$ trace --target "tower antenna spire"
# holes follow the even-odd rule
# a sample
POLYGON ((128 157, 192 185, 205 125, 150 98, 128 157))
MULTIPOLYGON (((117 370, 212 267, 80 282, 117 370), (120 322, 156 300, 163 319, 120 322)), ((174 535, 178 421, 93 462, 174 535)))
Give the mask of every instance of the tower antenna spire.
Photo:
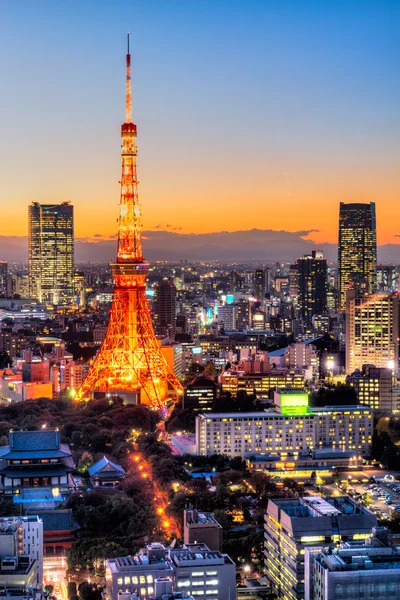
POLYGON ((126 112, 125 123, 132 123, 132 95, 131 72, 131 66, 130 43, 130 34, 128 31, 127 36, 127 43, 126 66, 126 112))

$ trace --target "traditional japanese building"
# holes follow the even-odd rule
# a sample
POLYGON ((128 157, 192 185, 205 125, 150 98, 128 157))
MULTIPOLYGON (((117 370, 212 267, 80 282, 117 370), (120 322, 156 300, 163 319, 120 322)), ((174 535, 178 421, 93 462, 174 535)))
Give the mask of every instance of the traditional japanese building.
POLYGON ((72 509, 55 509, 46 511, 36 510, 35 513, 39 519, 43 522, 43 550, 45 556, 64 556, 68 548, 70 548, 76 539, 76 535, 79 528, 78 524, 73 519, 72 509))
POLYGON ((93 487, 114 487, 119 485, 119 484, 126 475, 125 470, 118 464, 109 460, 105 455, 99 461, 88 467, 88 471, 93 487))
POLYGON ((53 508, 65 500, 74 486, 71 474, 75 467, 68 444, 61 444, 59 430, 55 430, 21 431, 9 431, 9 445, 0 448, 0 493, 13 497, 13 502, 22 504, 30 508, 53 508))

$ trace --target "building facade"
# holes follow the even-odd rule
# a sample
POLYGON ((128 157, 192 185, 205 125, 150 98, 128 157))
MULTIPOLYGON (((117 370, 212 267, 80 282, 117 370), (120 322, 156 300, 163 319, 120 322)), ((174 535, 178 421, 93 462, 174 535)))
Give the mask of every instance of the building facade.
POLYGON ((205 512, 199 512, 193 509, 184 510, 184 545, 197 544, 205 544, 211 551, 222 551, 222 527, 214 517, 213 513, 205 512))
POLYGON ((372 408, 376 411, 391 413, 397 411, 397 394, 394 387, 393 376, 393 370, 388 368, 382 368, 366 365, 362 372, 357 371, 346 378, 346 383, 354 388, 358 398, 361 404, 366 405, 372 408))
POLYGON ((356 289, 361 296, 365 293, 370 294, 376 290, 377 266, 376 218, 375 209, 375 203, 368 204, 356 203, 340 203, 339 224, 338 267, 338 281, 340 310, 346 310, 346 293, 348 289, 356 289))
POLYGON ((174 341, 176 330, 176 288, 174 284, 165 278, 158 284, 154 287, 153 314, 153 321, 156 335, 161 336, 167 336, 170 341, 174 341))
POLYGON ((212 551, 205 545, 186 545, 178 549, 165 549, 163 545, 158 543, 154 543, 146 547, 145 551, 133 556, 115 558, 106 560, 106 596, 108 600, 119 600, 123 594, 129 594, 128 598, 138 598, 139 600, 162 599, 162 591, 175 597, 188 598, 205 598, 209 600, 236 600, 236 568, 234 563, 228 556, 217 551, 212 551))
POLYGON ((382 542, 376 533, 362 542, 344 542, 339 547, 311 548, 305 548, 305 600, 353 600, 366 599, 371 600, 400 598, 400 553, 398 547, 393 547, 382 542))
POLYGON ((307 321, 311 321, 314 315, 322 315, 327 310, 327 262, 321 251, 312 251, 312 255, 305 255, 304 257, 297 259, 298 281, 298 309, 300 317, 307 321))
POLYGON ((370 536, 371 530, 377 523, 376 516, 348 497, 336 497, 326 498, 313 496, 294 499, 270 499, 265 517, 264 532, 265 536, 264 549, 266 574, 277 597, 289 600, 305 600, 305 574, 304 557, 307 547, 323 546, 332 543, 364 539, 370 536))
POLYGON ((70 304, 75 298, 74 282, 74 231, 73 206, 66 202, 59 205, 55 204, 41 204, 34 202, 29 208, 28 262, 29 266, 29 297, 43 303, 56 304, 70 304))
POLYGON ((11 594, 11 588, 38 586, 42 585, 43 577, 43 521, 37 516, 26 516, 22 517, 0 517, 0 588, 4 587, 9 588, 11 594), (9 563, 4 565, 5 560, 9 563))
POLYGON ((347 295, 346 316, 346 372, 349 376, 357 369, 362 370, 363 365, 372 365, 392 369, 396 376, 398 372, 399 350, 398 346, 399 328, 399 301, 397 293, 391 294, 375 294, 367 298, 358 298, 354 291, 349 291, 347 295))
POLYGON ((5 261, 0 261, 0 297, 7 297, 8 295, 8 263, 5 261))
POLYGON ((311 452, 315 449, 331 448, 338 451, 354 450, 362 456, 369 456, 371 452, 373 427, 373 412, 370 408, 361 406, 332 407, 314 408, 310 411, 304 410, 299 413, 295 411, 291 415, 274 412, 232 413, 208 413, 198 415, 196 419, 196 454, 206 456, 217 454, 224 454, 232 457, 237 456, 248 457, 252 455, 276 455, 281 458, 298 456, 302 452, 311 452))

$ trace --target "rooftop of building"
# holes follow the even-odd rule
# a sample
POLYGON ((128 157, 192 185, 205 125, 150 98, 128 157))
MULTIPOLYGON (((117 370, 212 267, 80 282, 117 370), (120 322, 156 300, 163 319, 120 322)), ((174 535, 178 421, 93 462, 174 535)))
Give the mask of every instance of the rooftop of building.
MULTIPOLYGON (((205 420, 209 419, 214 420, 224 419, 229 420, 236 419, 265 419, 269 418, 284 419, 282 420, 288 419, 288 415, 285 415, 281 413, 266 410, 266 411, 243 412, 221 413, 209 413, 199 414, 198 417, 205 420)), ((313 417, 312 413, 300 415, 292 415, 297 418, 306 416, 313 417)))
POLYGON ((24 575, 30 572, 34 565, 36 561, 31 559, 31 557, 27 555, 20 555, 16 556, 2 556, 0 559, 0 576, 15 575, 24 575))
POLYGON ((214 517, 213 513, 207 512, 199 512, 193 509, 185 510, 186 524, 191 525, 213 525, 221 529, 221 525, 218 522, 214 517))
POLYGON ((172 562, 178 567, 209 565, 221 565, 233 563, 229 557, 217 551, 212 551, 208 549, 208 547, 202 544, 188 545, 180 549, 170 551, 170 557, 172 562))
POLYGON ((43 523, 43 532, 56 531, 69 531, 78 529, 78 524, 73 520, 72 509, 55 509, 53 510, 43 510, 35 512, 36 518, 41 519, 43 523))
POLYGON ((372 410, 369 406, 361 404, 357 405, 348 405, 332 406, 314 407, 310 407, 310 411, 317 413, 327 411, 332 412, 330 411, 342 412, 346 411, 355 412, 367 412, 372 410))
POLYGON ((0 448, 0 458, 8 460, 17 460, 35 458, 35 459, 68 458, 72 455, 67 444, 60 444, 60 437, 58 429, 53 430, 21 431, 15 431, 11 430, 9 434, 9 445, 0 448))
POLYGON ((384 570, 393 569, 400 570, 400 555, 399 548, 383 547, 385 546, 377 547, 357 544, 352 547, 346 548, 341 547, 337 549, 329 548, 325 549, 315 557, 321 567, 329 571, 359 571, 384 570))
POLYGON ((305 497, 294 499, 272 499, 269 501, 278 506, 283 513, 296 520, 321 518, 326 517, 341 517, 346 518, 350 517, 355 526, 357 517, 370 517, 371 523, 370 530, 376 523, 376 518, 374 514, 348 496, 335 496, 323 498, 320 496, 303 496, 305 497))
POLYGON ((59 432, 56 428, 55 430, 18 431, 11 430, 9 435, 10 449, 14 451, 23 451, 35 449, 36 450, 52 450, 60 448, 60 441, 59 432))
POLYGON ((113 475, 122 477, 126 475, 126 473, 122 466, 117 463, 110 460, 104 455, 103 457, 92 465, 88 467, 88 472, 91 477, 96 476, 111 476, 113 475))

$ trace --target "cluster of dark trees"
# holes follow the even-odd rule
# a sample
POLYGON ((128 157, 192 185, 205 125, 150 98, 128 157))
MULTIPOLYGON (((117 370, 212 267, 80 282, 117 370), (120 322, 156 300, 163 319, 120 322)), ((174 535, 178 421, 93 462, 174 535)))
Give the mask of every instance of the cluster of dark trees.
POLYGON ((156 533, 157 517, 149 494, 144 488, 142 482, 137 481, 136 486, 132 479, 127 479, 126 484, 126 491, 129 495, 122 494, 110 495, 97 491, 84 494, 72 494, 67 503, 67 507, 72 508, 75 519, 80 527, 79 538, 67 552, 68 569, 86 569, 93 570, 97 573, 102 574, 104 565, 104 559, 126 554, 130 554, 156 533))
POLYGON ((333 406, 342 406, 359 404, 359 400, 353 387, 342 384, 336 385, 326 385, 321 387, 310 395, 310 406, 316 407, 333 406))
POLYGON ((400 462, 400 447, 398 443, 400 440, 400 417, 389 417, 377 415, 377 418, 372 442, 372 458, 383 464, 385 468, 398 470, 400 462))
POLYGON ((126 441, 133 429, 139 430, 144 433, 154 432, 159 418, 159 414, 141 405, 132 405, 124 406, 122 400, 116 398, 111 401, 107 400, 96 400, 85 403, 74 403, 70 400, 55 400, 41 399, 19 403, 14 403, 0 407, 0 444, 6 444, 8 434, 10 429, 19 429, 30 430, 41 429, 44 424, 48 428, 59 427, 62 441, 70 445, 74 458, 77 463, 84 452, 90 452, 94 458, 105 453, 124 463, 133 447, 126 441))

